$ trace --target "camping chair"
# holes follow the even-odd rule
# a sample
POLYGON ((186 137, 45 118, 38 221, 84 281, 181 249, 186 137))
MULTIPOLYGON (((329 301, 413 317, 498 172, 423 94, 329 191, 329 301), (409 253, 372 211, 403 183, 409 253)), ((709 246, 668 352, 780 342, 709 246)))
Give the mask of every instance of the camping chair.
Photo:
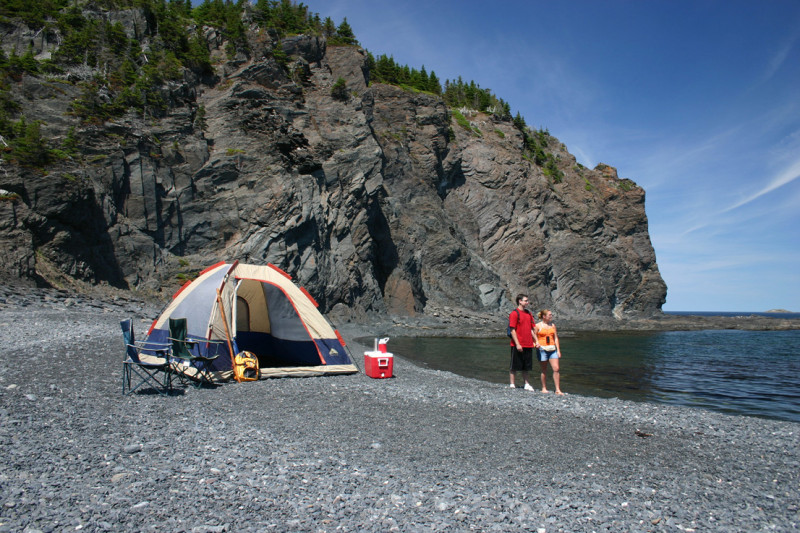
POLYGON ((143 385, 148 384, 161 394, 169 394, 172 389, 171 372, 169 360, 167 355, 170 348, 168 344, 145 342, 137 342, 135 339, 132 319, 120 321, 125 347, 125 358, 123 362, 123 384, 122 391, 123 395, 130 394, 143 385), (134 387, 134 378, 136 379, 134 387))
POLYGON ((218 344, 222 341, 213 341, 202 339, 192 339, 187 334, 187 318, 169 318, 169 339, 172 344, 171 356, 172 368, 181 377, 185 376, 192 377, 195 381, 195 386, 199 387, 204 384, 213 385, 212 364, 219 354, 215 351, 215 355, 202 356, 198 349, 198 344, 205 343, 218 344), (193 369, 193 375, 188 373, 189 368, 193 369))

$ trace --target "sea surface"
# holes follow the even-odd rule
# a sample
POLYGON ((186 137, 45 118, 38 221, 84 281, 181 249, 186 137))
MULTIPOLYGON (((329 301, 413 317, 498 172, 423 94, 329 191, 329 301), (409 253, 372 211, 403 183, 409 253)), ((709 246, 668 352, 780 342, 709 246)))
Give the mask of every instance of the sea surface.
MULTIPOLYGON (((697 407, 728 413, 800 422, 800 330, 774 331, 709 330, 705 331, 561 333, 561 383, 563 391, 576 394, 697 407)), ((389 351, 428 367, 494 383, 508 383, 509 343, 507 337, 487 339, 458 338, 395 337, 388 342, 389 351)), ((530 379, 533 386, 539 387, 539 371, 536 363, 530 379)), ((548 370, 548 389, 553 389, 551 374, 548 370)))

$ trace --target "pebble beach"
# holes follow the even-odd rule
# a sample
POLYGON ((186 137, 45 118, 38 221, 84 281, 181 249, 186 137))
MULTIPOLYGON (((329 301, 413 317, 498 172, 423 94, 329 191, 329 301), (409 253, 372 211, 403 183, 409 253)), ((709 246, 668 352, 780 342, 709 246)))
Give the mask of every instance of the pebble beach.
MULTIPOLYGON (((211 388, 181 388, 166 398, 147 389, 127 396, 121 394, 123 345, 118 321, 132 317, 140 337, 158 312, 157 306, 132 299, 82 297, 55 291, 0 291, 0 532, 99 531, 185 531, 189 532, 294 531, 796 531, 800 523, 800 424, 716 413, 698 409, 569 395, 559 397, 474 380, 424 368, 395 356, 393 379, 371 379, 362 373, 325 377, 269 379, 247 383, 227 383, 211 388)), ((348 324, 340 329, 358 366, 363 368, 363 351, 373 349, 355 341, 375 333, 364 326, 348 324)))

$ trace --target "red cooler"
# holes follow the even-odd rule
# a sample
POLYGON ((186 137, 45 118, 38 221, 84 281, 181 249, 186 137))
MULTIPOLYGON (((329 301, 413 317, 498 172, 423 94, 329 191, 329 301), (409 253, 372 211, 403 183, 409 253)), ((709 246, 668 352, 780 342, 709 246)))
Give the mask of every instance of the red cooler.
POLYGON ((365 372, 367 376, 378 379, 385 378, 389 378, 393 376, 393 354, 388 352, 374 351, 368 351, 364 353, 365 364, 365 372))

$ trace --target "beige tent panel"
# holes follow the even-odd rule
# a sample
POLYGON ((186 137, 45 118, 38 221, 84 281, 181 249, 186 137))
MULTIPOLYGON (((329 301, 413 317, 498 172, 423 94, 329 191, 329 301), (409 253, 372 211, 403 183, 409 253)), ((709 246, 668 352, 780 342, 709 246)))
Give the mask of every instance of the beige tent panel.
POLYGON ((317 310, 313 303, 299 287, 277 270, 268 266, 237 264, 232 274, 235 278, 265 281, 279 287, 291 300, 299 316, 304 317, 304 322, 312 338, 336 338, 335 332, 331 326, 317 310))

